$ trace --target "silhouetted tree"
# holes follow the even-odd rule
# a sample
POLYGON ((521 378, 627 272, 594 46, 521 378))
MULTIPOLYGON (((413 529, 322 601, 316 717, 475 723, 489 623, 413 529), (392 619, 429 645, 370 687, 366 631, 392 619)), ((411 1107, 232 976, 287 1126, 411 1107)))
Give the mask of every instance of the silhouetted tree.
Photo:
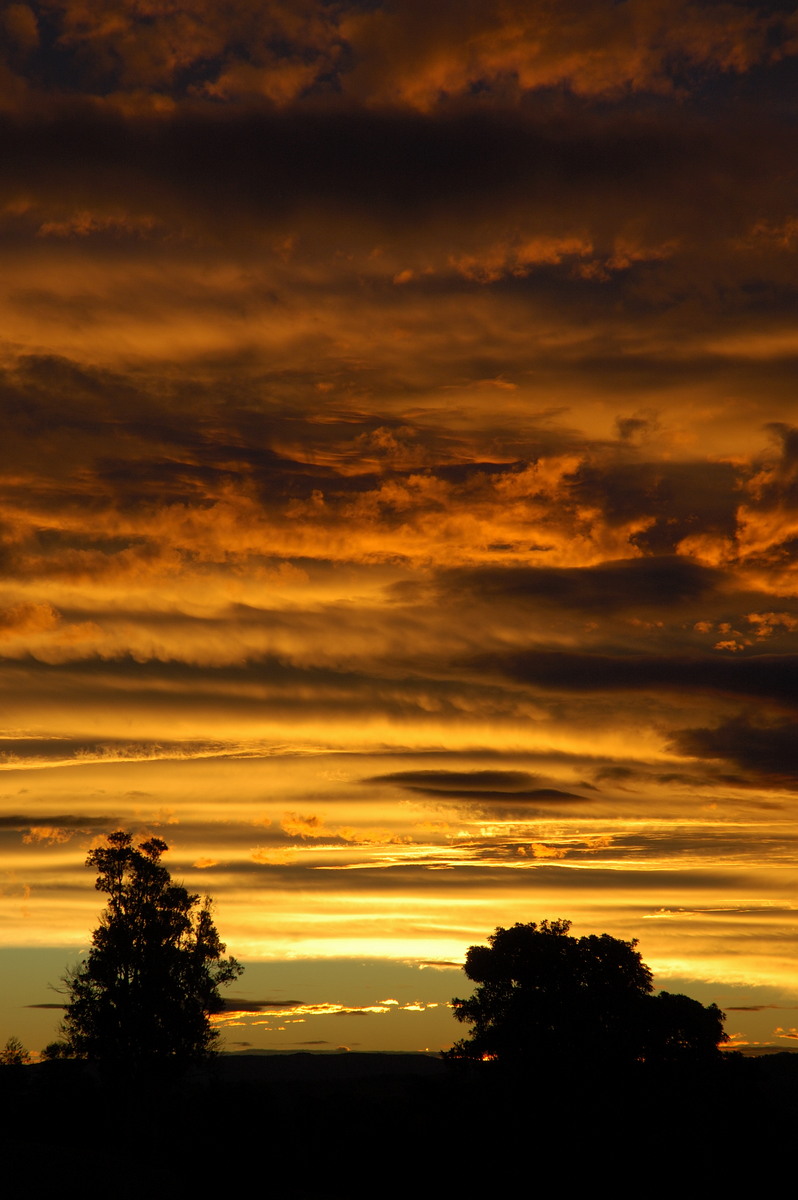
POLYGON ((93 935, 90 953, 64 980, 69 998, 61 1030, 63 1051, 71 1057, 130 1063, 166 1059, 193 1060, 211 1054, 218 1035, 211 1027, 210 1016, 223 1007, 218 986, 232 982, 244 969, 232 958, 223 959, 224 949, 211 916, 210 902, 173 883, 160 859, 168 844, 154 837, 134 848, 131 834, 119 831, 109 835, 106 846, 90 852, 86 865, 97 870, 96 888, 108 895, 108 904, 93 935))
POLYGON ((0 1066, 8 1066, 15 1067, 24 1065, 30 1063, 31 1059, 30 1053, 16 1036, 10 1036, 0 1052, 0 1066))
POLYGON ((652 974, 635 948, 637 941, 623 941, 605 934, 576 938, 569 935, 570 921, 558 920, 496 928, 487 945, 469 947, 464 968, 468 978, 480 985, 469 999, 453 999, 454 1018, 473 1026, 469 1037, 456 1043, 447 1054, 448 1058, 524 1063, 600 1062, 618 1064, 644 1059, 661 1061, 717 1053, 718 1042, 726 1040, 722 1030, 723 1014, 714 1005, 707 1009, 687 997, 652 994, 652 974))
POLYGON ((689 996, 661 991, 657 996, 649 997, 645 1009, 643 1056, 647 1062, 668 1063, 710 1061, 718 1056, 720 1044, 729 1040, 723 1028, 725 1015, 715 1003, 705 1006, 689 996))
POLYGON ((46 1045, 40 1052, 40 1060, 43 1062, 49 1062, 58 1061, 74 1057, 70 1047, 65 1040, 56 1040, 46 1045))

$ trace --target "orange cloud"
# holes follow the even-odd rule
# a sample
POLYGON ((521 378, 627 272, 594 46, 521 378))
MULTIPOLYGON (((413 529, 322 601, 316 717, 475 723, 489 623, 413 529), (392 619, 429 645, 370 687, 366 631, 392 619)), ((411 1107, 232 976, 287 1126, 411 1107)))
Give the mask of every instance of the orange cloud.
POLYGON ((599 0, 553 4, 548 0, 520 4, 519 0, 459 1, 438 4, 433 15, 421 0, 403 0, 396 8, 344 16, 340 28, 358 52, 358 64, 346 79, 347 89, 371 103, 403 103, 426 112, 450 96, 460 96, 479 84, 511 99, 524 91, 565 84, 581 95, 616 93, 623 88, 668 93, 676 88, 671 76, 674 59, 707 70, 743 72, 771 55, 767 35, 784 21, 733 3, 709 6, 687 0, 632 0, 622 5, 607 6, 599 0))
POLYGON ((43 842, 49 845, 64 844, 70 841, 76 831, 55 826, 41 825, 29 829, 22 839, 24 843, 29 844, 43 842))
POLYGON ((0 611, 0 640, 30 634, 48 633, 56 629, 61 621, 61 615, 48 603, 26 603, 22 602, 0 611))
POLYGON ((298 813, 284 813, 279 826, 290 836, 298 836, 303 838, 324 836, 326 832, 323 820, 315 815, 305 815, 298 813))

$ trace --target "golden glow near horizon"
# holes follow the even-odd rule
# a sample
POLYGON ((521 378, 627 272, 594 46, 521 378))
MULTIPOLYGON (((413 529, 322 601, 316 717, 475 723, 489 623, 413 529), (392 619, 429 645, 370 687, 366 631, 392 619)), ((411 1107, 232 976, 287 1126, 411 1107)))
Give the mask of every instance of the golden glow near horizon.
POLYGON ((786 6, 642 1, 438 3, 434 23, 418 3, 186 4, 45 0, 0 9, 0 256, 0 402, 4 412, 0 501, 0 962, 15 974, 0 1037, 20 1033, 38 1050, 55 1028, 45 986, 86 945, 101 905, 82 864, 88 848, 117 827, 164 837, 174 875, 215 898, 218 927, 231 952, 251 964, 220 1022, 230 1045, 438 1048, 459 1036, 446 1001, 469 986, 454 966, 498 924, 566 916, 578 931, 636 938, 660 985, 727 1006, 737 1043, 795 1040, 798 946, 795 699, 798 655, 798 420, 794 304, 798 203, 789 102, 796 94, 798 16, 786 6))

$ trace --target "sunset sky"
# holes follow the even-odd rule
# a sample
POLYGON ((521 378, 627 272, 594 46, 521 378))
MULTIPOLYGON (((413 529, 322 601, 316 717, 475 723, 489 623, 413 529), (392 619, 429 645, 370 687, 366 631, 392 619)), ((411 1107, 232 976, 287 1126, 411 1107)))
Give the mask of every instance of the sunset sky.
POLYGON ((795 4, 660 0, 43 0, 0 7, 0 391, 3 469, 0 484, 0 1045, 13 1033, 36 1051, 56 1035, 59 975, 85 951, 102 904, 85 853, 117 827, 168 841, 167 867, 192 890, 212 894, 220 934, 248 970, 231 989, 228 1048, 441 1049, 463 1034, 446 1003, 470 988, 457 966, 499 924, 569 917, 574 932, 636 937, 659 986, 720 1004, 736 1042, 793 1047, 798 1036, 798 739, 798 321, 798 11, 795 4))

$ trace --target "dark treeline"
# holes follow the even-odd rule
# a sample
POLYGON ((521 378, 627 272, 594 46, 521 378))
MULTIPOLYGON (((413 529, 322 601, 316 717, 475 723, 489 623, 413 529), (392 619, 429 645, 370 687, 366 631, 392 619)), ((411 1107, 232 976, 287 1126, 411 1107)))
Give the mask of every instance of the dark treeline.
POLYGON ((613 1072, 568 1066, 530 1073, 507 1072, 495 1063, 448 1062, 419 1055, 303 1055, 225 1056, 185 1073, 154 1068, 132 1080, 68 1059, 0 1071, 6 1181, 24 1195, 89 1195, 86 1172, 107 1182, 114 1197, 165 1194, 206 1196, 258 1184, 275 1196, 320 1200, 373 1196, 446 1196, 531 1191, 543 1186, 612 1184, 613 1194, 657 1193, 661 1187, 735 1185, 792 1158, 798 1107, 798 1056, 783 1054, 753 1058, 726 1054, 716 1064, 696 1066, 639 1064, 613 1072))

